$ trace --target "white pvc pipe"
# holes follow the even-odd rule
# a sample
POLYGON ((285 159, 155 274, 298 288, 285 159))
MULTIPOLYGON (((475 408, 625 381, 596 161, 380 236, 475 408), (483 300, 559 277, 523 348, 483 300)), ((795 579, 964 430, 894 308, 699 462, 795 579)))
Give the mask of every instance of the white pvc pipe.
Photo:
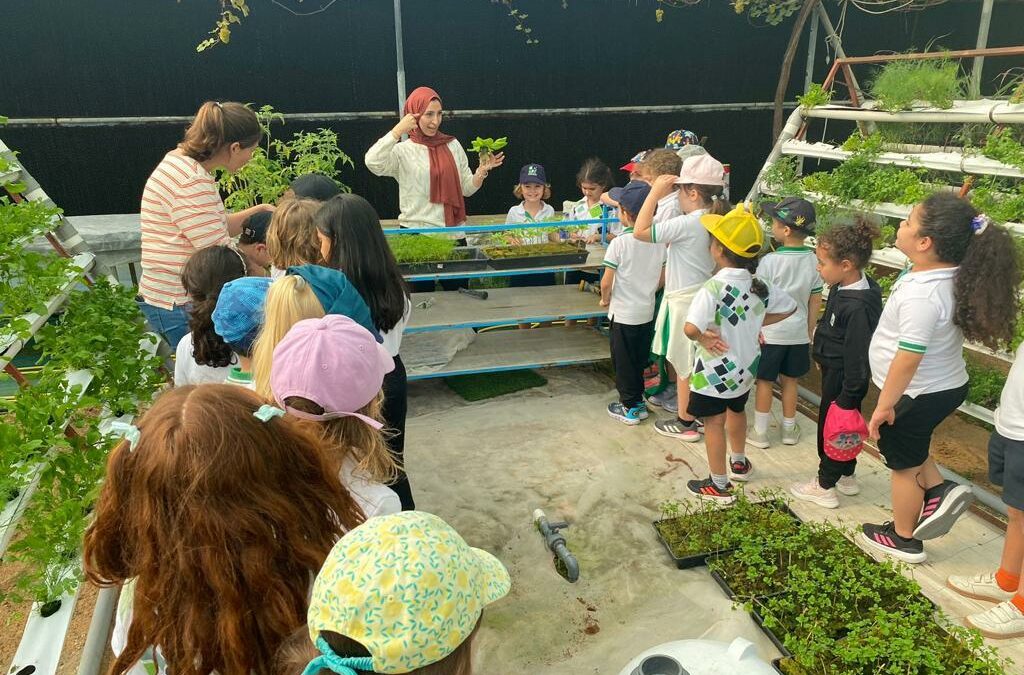
POLYGON ((109 587, 100 589, 81 656, 77 673, 81 675, 98 675, 102 661, 107 649, 113 615, 116 609, 120 591, 120 587, 109 587))
POLYGON ((834 119, 856 121, 924 123, 975 123, 1020 124, 1024 123, 1024 105, 1013 105, 1004 102, 995 104, 986 110, 955 109, 947 110, 929 109, 918 111, 894 112, 845 108, 825 107, 817 107, 803 111, 804 116, 811 118, 834 119))

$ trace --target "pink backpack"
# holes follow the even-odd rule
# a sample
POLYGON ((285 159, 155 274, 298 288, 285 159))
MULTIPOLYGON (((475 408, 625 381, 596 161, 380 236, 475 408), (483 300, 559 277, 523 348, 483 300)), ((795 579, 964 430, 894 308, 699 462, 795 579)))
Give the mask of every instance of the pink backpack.
POLYGON ((842 409, 833 401, 827 412, 823 432, 825 454, 830 458, 836 461, 851 461, 862 451, 865 441, 868 437, 868 430, 866 422, 859 411, 842 409))

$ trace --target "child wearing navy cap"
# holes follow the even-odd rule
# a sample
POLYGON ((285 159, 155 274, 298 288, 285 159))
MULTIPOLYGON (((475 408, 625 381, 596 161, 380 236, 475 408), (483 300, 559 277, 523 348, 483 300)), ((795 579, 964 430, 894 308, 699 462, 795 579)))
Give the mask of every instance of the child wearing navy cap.
MULTIPOLYGON (((530 163, 521 168, 518 184, 513 188, 513 194, 523 201, 509 209, 505 224, 536 223, 541 227, 541 223, 552 220, 555 215, 554 209, 545 200, 550 198, 551 190, 546 178, 546 173, 542 164, 530 163)), ((522 230, 514 230, 509 233, 514 244, 539 244, 559 241, 557 230, 552 229, 540 234, 528 235, 522 230)), ((510 277, 510 287, 525 287, 553 285, 555 281, 554 273, 539 273, 541 274, 518 275, 510 277)), ((528 324, 520 324, 522 329, 528 324)))
POLYGON ((655 296, 662 284, 666 250, 664 246, 639 240, 633 236, 632 226, 652 187, 647 182, 633 180, 623 188, 613 188, 610 196, 619 203, 620 217, 625 229, 609 245, 603 262, 604 268, 601 283, 601 305, 609 308, 611 354, 619 400, 608 405, 608 415, 628 425, 635 425, 648 417, 644 394, 643 373, 648 364, 654 329, 655 296))
POLYGON ((242 225, 242 231, 237 242, 236 248, 245 257, 248 276, 269 276, 269 269, 271 262, 266 243, 266 237, 274 212, 262 211, 249 216, 242 225))
MULTIPOLYGON (((510 208, 506 218, 506 224, 539 223, 552 219, 555 214, 554 209, 545 200, 551 198, 551 190, 546 178, 546 174, 543 165, 532 163, 523 166, 520 172, 519 181, 513 190, 513 195, 522 201, 518 204, 510 208)), ((525 238, 513 235, 523 243, 543 243, 547 241, 558 241, 557 234, 553 231, 551 235, 525 238)))

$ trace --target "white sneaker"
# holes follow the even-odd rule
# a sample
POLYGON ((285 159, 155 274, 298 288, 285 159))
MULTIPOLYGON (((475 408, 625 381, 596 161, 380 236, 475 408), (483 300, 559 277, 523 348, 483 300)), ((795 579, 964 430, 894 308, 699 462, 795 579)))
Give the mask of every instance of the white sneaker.
POLYGON ((784 424, 782 430, 782 443, 785 445, 795 445, 799 442, 800 436, 800 428, 798 424, 794 423, 794 426, 787 428, 784 424))
POLYGON ((989 572, 972 576, 952 575, 947 578, 947 586, 951 589, 964 596, 975 599, 994 602, 1002 602, 1010 599, 1015 595, 1015 591, 1004 591, 998 584, 993 573, 989 572))
POLYGON ((759 432, 753 427, 748 430, 746 438, 746 443, 757 448, 766 449, 770 447, 769 437, 767 432, 759 432))
POLYGON ((811 502, 823 507, 833 509, 838 508, 839 504, 838 497, 834 488, 826 489, 821 487, 816 477, 812 478, 809 482, 793 484, 790 489, 791 493, 798 499, 811 502))
POLYGON ((985 611, 965 617, 964 621, 966 625, 975 628, 983 635, 990 638, 1003 639, 1020 637, 1024 636, 1024 615, 1011 601, 1005 601, 985 611))
POLYGON ((848 496, 853 496, 859 494, 860 488, 855 475, 840 477, 836 485, 836 489, 841 493, 848 496))

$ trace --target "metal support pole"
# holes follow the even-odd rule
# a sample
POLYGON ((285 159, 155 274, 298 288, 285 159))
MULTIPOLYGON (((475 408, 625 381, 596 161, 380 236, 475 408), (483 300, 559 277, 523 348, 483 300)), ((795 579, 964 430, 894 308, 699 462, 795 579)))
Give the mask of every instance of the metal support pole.
MULTIPOLYGON (((848 58, 842 46, 842 42, 841 37, 837 34, 833 25, 822 3, 817 4, 817 14, 822 26, 835 49, 837 58, 843 59, 848 58)), ((859 98, 863 99, 862 91, 852 72, 849 75, 851 81, 849 84, 853 86, 859 98)))
MULTIPOLYGON (((983 49, 987 48, 988 38, 992 15, 994 0, 983 0, 978 32, 976 47, 978 49, 983 49)), ((984 60, 984 56, 979 56, 974 58, 971 78, 970 83, 970 93, 973 98, 980 97, 981 89, 981 79, 984 60)))
POLYGON ((398 104, 397 108, 400 116, 402 114, 407 94, 404 60, 404 58, 401 4, 401 0, 394 0, 394 13, 395 33, 396 55, 396 76, 397 82, 398 104))
POLYGON ((809 32, 808 45, 807 65, 806 69, 804 91, 805 92, 809 89, 813 82, 814 69, 819 26, 820 18, 816 15, 814 18, 810 19, 811 23, 809 32))

